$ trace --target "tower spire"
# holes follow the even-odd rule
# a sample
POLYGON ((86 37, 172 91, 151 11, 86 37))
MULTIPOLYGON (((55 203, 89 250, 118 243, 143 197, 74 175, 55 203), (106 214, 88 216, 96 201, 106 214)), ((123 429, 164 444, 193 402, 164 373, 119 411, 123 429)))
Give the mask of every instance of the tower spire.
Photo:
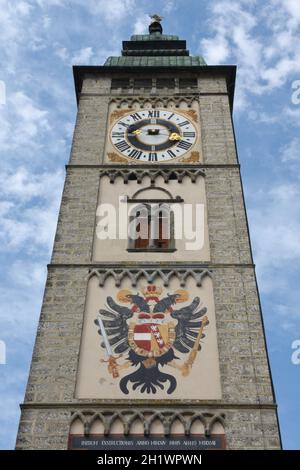
POLYGON ((151 21, 149 25, 149 34, 142 34, 132 35, 130 41, 123 41, 122 56, 112 57, 108 57, 104 65, 107 66, 128 66, 132 67, 139 66, 148 66, 153 67, 164 66, 177 67, 204 66, 206 64, 203 58, 199 56, 194 57, 189 55, 189 50, 187 49, 185 40, 181 40, 175 35, 163 34, 163 29, 161 23, 164 18, 157 14, 149 14, 151 21))

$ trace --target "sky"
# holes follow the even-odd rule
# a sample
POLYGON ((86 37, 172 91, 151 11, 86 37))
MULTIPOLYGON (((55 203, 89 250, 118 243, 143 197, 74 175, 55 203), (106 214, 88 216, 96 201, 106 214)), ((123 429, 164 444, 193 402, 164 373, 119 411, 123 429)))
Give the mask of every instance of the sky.
POLYGON ((300 292, 298 286, 300 278, 300 216, 300 153, 300 104, 295 97, 297 82, 300 78, 300 0, 153 0, 0 0, 0 194, 0 347, 6 344, 6 364, 0 364, 0 449, 14 448, 19 416, 19 405, 23 400, 43 294, 47 264, 50 258, 65 172, 64 166, 68 161, 76 111, 72 65, 102 65, 108 55, 119 55, 122 41, 134 34, 147 32, 148 14, 158 13, 164 16, 164 33, 178 35, 187 42, 192 55, 203 55, 209 65, 236 64, 238 68, 234 112, 234 119, 253 249, 263 310, 270 359, 279 412, 284 449, 300 449, 300 364, 294 364, 292 344, 300 339, 300 292))

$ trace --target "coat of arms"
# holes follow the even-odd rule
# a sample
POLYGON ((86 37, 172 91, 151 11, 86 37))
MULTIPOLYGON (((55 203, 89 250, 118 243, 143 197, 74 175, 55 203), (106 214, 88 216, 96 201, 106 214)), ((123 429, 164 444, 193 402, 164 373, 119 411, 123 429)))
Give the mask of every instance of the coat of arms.
POLYGON ((200 298, 196 296, 190 304, 177 309, 178 304, 188 302, 189 296, 188 291, 180 289, 162 298, 162 288, 155 285, 149 285, 140 292, 134 293, 127 289, 120 290, 117 295, 118 304, 111 296, 107 297, 107 305, 105 309, 101 309, 95 323, 99 328, 98 332, 102 337, 101 347, 106 349, 107 357, 108 368, 114 379, 119 379, 119 384, 121 391, 125 394, 129 393, 128 387, 131 382, 132 390, 138 390, 142 393, 155 394, 158 389, 164 390, 167 385, 167 394, 173 393, 177 385, 177 381, 175 377, 162 371, 163 366, 167 366, 180 370, 183 376, 188 376, 198 353, 201 348, 201 340, 205 337, 204 329, 208 324, 207 309, 201 305, 200 298), (133 368, 137 369, 121 378, 126 369, 133 368), (176 356, 179 352, 181 357, 176 356))

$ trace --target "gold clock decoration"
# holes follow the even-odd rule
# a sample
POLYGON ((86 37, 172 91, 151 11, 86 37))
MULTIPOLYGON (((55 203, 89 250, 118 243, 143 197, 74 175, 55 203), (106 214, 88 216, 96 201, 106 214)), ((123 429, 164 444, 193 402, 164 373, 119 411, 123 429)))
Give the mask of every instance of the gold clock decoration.
POLYGON ((180 162, 191 163, 196 163, 200 161, 200 156, 199 152, 195 151, 192 151, 190 155, 183 158, 179 160, 180 162))
POLYGON ((108 159, 112 162, 119 163, 128 163, 127 159, 123 157, 116 153, 110 152, 106 155, 108 155, 108 159))
POLYGON ((185 110, 180 109, 180 112, 186 115, 196 123, 198 123, 198 116, 196 110, 193 109, 185 110))
POLYGON ((111 124, 116 120, 127 114, 130 110, 128 107, 127 109, 117 110, 115 110, 111 113, 110 118, 110 122, 111 124))
POLYGON ((176 133, 172 133, 169 137, 169 140, 172 141, 179 141, 181 140, 181 136, 180 135, 176 133))

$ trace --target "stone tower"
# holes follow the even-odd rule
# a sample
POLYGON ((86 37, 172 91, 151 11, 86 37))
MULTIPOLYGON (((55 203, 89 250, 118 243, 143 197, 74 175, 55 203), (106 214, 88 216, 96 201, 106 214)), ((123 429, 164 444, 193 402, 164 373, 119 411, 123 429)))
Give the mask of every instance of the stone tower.
POLYGON ((232 121, 232 112, 236 70, 234 66, 207 66, 203 58, 190 56, 185 41, 175 36, 163 34, 160 17, 153 15, 148 35, 136 35, 123 42, 122 56, 108 58, 103 66, 75 66, 74 74, 78 111, 70 159, 67 171, 52 258, 49 266, 47 282, 17 440, 17 449, 116 448, 114 440, 119 439, 118 448, 151 448, 151 442, 156 442, 156 448, 198 448, 255 449, 280 449, 280 437, 258 293, 250 244, 232 121))

